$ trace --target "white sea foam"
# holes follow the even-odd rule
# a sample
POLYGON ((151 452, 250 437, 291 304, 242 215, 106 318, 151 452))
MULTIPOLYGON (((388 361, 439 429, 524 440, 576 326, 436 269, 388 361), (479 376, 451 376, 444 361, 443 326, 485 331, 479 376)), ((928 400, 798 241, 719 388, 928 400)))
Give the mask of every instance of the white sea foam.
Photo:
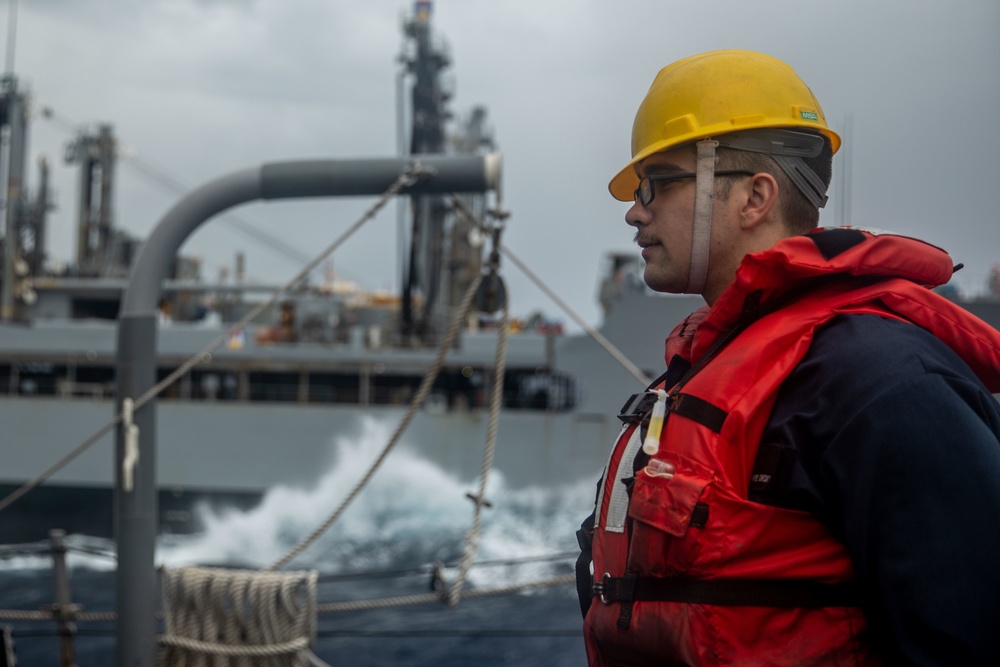
MULTIPOLYGON (((475 489, 476 482, 461 480, 403 448, 391 453, 373 479, 341 517, 317 543, 290 564, 290 568, 316 568, 326 572, 367 570, 422 566, 436 560, 457 562, 464 537, 472 519, 473 507, 465 494, 475 489)), ((339 505, 363 475, 389 437, 389 427, 374 420, 366 420, 360 439, 335 441, 336 464, 310 489, 278 487, 268 492, 259 506, 247 512, 201 510, 207 530, 202 535, 161 541, 157 560, 168 566, 198 563, 209 563, 261 567, 277 560, 322 522, 339 505)), ((514 559, 571 551, 575 546, 574 531, 593 500, 593 483, 589 481, 567 487, 509 489, 498 471, 492 471, 486 494, 493 506, 485 510, 476 560, 514 559)), ((503 567, 474 572, 470 580, 473 585, 490 583, 495 577, 507 577, 503 567)), ((528 572, 541 575, 547 566, 539 565, 528 572)))
MULTIPOLYGON (((314 545, 287 566, 292 569, 316 568, 324 572, 366 571, 420 567, 435 562, 457 563, 473 516, 473 505, 465 495, 477 488, 478 480, 462 480, 405 448, 392 452, 367 486, 331 528, 314 545)), ((250 511, 199 509, 206 530, 199 535, 161 537, 157 548, 157 563, 174 567, 187 564, 213 564, 253 568, 268 566, 283 556, 326 519, 361 479, 389 437, 389 427, 370 418, 364 422, 360 439, 335 441, 336 462, 312 488, 276 487, 267 493, 260 505, 250 511)), ((486 495, 492 507, 484 508, 475 561, 516 560, 574 551, 574 533, 582 517, 590 511, 594 493, 592 481, 547 488, 509 488, 498 470, 491 473, 486 495)), ((104 570, 115 569, 112 541, 73 535, 68 537, 70 567, 104 570)), ((553 575, 553 563, 546 562, 474 569, 469 579, 472 586, 486 586, 553 575)), ((36 553, 0 558, 0 570, 38 570, 52 567, 46 544, 40 542, 36 553)))

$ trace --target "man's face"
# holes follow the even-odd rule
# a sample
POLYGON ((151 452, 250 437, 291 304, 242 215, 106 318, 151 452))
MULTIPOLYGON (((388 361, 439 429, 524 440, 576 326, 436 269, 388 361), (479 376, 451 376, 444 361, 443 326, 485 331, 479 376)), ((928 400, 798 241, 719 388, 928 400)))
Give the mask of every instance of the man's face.
MULTIPOLYGON (((641 255, 645 261, 644 280, 651 289, 662 292, 683 293, 688 283, 695 196, 695 181, 693 177, 672 181, 652 183, 655 193, 653 200, 646 208, 636 201, 626 214, 625 219, 628 224, 636 228, 635 241, 642 249, 641 255)), ((638 164, 637 171, 640 178, 655 174, 687 173, 696 171, 695 152, 689 147, 654 154, 638 164)))

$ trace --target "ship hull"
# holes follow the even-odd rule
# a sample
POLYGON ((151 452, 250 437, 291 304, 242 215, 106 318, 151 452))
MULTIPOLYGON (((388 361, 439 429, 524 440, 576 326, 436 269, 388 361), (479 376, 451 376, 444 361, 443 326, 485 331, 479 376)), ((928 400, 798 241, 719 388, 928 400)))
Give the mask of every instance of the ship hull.
MULTIPOLYGON (((185 533, 200 530, 198 504, 244 508, 253 507, 268 489, 278 486, 310 488, 347 452, 373 461, 403 418, 403 408, 171 401, 157 405, 157 472, 162 532, 185 533)), ((615 417, 569 413, 507 411, 500 417, 493 473, 510 487, 557 486, 596 476, 619 425, 615 417)), ((44 538, 50 528, 109 537, 113 523, 114 436, 109 434, 57 473, 42 486, 16 502, 0 525, 0 542, 30 541, 44 538)), ((3 497, 53 463, 113 417, 112 400, 59 400, 9 397, 0 402, 0 423, 5 424, 5 449, 10 452, 0 474, 0 493, 3 497)), ((434 463, 457 479, 472 483, 481 472, 489 414, 483 409, 419 410, 399 441, 398 450, 434 463)), ((393 465, 393 453, 384 465, 393 465)))

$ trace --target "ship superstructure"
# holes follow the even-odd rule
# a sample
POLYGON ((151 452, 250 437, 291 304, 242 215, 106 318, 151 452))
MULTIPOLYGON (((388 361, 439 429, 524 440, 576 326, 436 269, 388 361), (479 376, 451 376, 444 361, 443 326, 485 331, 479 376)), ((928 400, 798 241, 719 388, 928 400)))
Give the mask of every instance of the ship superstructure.
MULTIPOLYGON (((224 331, 227 343, 159 396, 156 436, 161 530, 182 532, 199 529, 194 506, 199 500, 248 507, 275 485, 309 485, 334 462, 337 441, 359 435, 368 419, 398 421, 431 364, 437 346, 462 294, 480 271, 490 238, 444 194, 407 197, 408 220, 400 295, 365 292, 334 281, 297 285, 245 327, 232 326, 266 296, 265 289, 236 280, 230 284, 202 282, 196 261, 181 257, 174 263, 159 305, 157 379, 162 379, 224 331)), ((0 423, 4 423, 5 464, 0 472, 0 497, 4 497, 52 465, 115 415, 117 323, 129 268, 142 244, 121 229, 114 217, 116 139, 111 125, 80 132, 66 152, 79 172, 77 262, 57 273, 47 268, 44 251, 45 186, 32 198, 24 197, 22 172, 13 169, 8 192, 13 230, 6 266, 20 267, 2 285, 8 310, 0 325, 0 423)), ((622 392, 637 382, 585 338, 563 335, 560 327, 544 320, 516 321, 508 346, 497 468, 510 485, 523 486, 578 479, 597 471, 616 426, 611 414, 622 392), (593 387, 581 388, 578 373, 599 371, 593 387)), ((469 480, 479 471, 497 334, 495 316, 488 313, 471 316, 402 444, 469 480)), ((484 107, 455 120, 447 106, 450 95, 442 75, 449 62, 448 50, 432 31, 428 3, 421 3, 405 24, 401 76, 408 86, 409 133, 403 155, 483 155, 495 148, 484 107)), ((113 443, 109 434, 5 512, 0 541, 36 539, 53 527, 96 534, 112 533, 113 443)), ((461 208, 480 220, 488 218, 486 196, 462 195, 461 208)), ((17 96, 5 108, 20 109, 31 102, 11 83, 17 96)), ((659 343, 653 343, 646 354, 650 370, 656 367, 659 343)), ((8 116, 26 121, 10 130, 27 134, 26 116, 8 116)), ((683 300, 662 302, 684 312, 683 300)))

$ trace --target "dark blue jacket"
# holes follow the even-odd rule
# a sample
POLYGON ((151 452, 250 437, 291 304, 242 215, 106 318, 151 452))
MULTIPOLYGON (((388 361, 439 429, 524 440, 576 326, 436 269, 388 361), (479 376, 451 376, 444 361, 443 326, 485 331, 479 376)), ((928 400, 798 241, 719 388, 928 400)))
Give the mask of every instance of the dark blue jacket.
POLYGON ((807 510, 815 514, 847 545, 859 580, 871 596, 866 607, 872 644, 884 653, 890 664, 943 665, 995 664, 1000 657, 1000 406, 963 361, 934 336, 917 326, 872 315, 841 316, 817 333, 809 352, 783 385, 762 442, 755 469, 772 475, 770 484, 753 487, 750 500, 807 510))

